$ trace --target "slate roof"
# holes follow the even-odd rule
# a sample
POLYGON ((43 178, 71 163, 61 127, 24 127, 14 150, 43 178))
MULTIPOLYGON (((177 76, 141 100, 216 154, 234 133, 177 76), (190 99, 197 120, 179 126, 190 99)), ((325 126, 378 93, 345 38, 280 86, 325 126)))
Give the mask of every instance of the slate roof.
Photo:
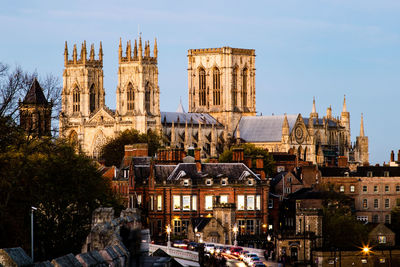
POLYGON ((311 188, 302 188, 293 193, 288 196, 291 199, 324 199, 324 193, 319 191, 315 191, 311 188))
POLYGON ((161 112, 161 124, 165 124, 163 123, 172 124, 173 121, 175 125, 177 123, 182 123, 183 125, 186 121, 189 125, 193 122, 194 125, 198 125, 199 123, 207 125, 211 125, 213 124, 217 126, 222 126, 216 119, 209 114, 205 113, 195 113, 173 112, 161 112))
POLYGON ((197 227, 197 229, 200 233, 203 230, 206 225, 210 222, 211 218, 203 217, 198 217, 196 218, 192 218, 192 222, 193 232, 196 227, 197 227))
POLYGON ((10 259, 18 266, 29 266, 34 263, 32 261, 32 260, 25 252, 21 247, 18 247, 14 248, 5 248, 0 250, 0 256, 6 257, 7 256, 3 253, 7 254, 10 259))
MULTIPOLYGON (((246 116, 242 117, 239 123, 240 134, 240 138, 248 142, 280 142, 282 137, 282 127, 284 120, 285 115, 276 115, 272 116, 246 116)), ((290 131, 290 133, 297 119, 298 115, 287 115, 290 131)), ((235 134, 236 137, 236 131, 235 134)))
POLYGON ((249 177, 259 180, 261 179, 243 163, 206 163, 202 164, 202 171, 198 173, 197 168, 195 163, 179 163, 167 179, 171 181, 172 180, 178 180, 182 177, 189 177, 193 180, 199 180, 205 178, 221 178, 226 177, 230 180, 240 180, 249 177))
POLYGON ((43 93, 43 91, 39 83, 36 78, 35 78, 32 84, 23 101, 24 104, 39 104, 48 105, 48 102, 45 97, 43 93))
MULTIPOLYGON (((282 126, 284 121, 285 115, 275 115, 271 116, 246 116, 242 117, 239 123, 240 134, 240 138, 248 142, 280 142, 282 137, 282 126)), ((298 115, 291 114, 287 116, 289 127, 289 133, 291 132, 296 122, 298 115)), ((337 127, 338 125, 336 121, 330 120, 326 120, 329 127, 337 127)), ((323 125, 323 118, 319 118, 314 120, 314 125, 323 125)), ((304 123, 308 126, 309 118, 303 118, 304 123)), ((237 134, 235 130, 235 136, 237 134)))

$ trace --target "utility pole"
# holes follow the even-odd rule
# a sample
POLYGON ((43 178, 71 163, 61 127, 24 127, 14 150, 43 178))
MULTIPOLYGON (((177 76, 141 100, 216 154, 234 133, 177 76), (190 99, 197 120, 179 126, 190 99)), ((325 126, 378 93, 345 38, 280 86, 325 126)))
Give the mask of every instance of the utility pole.
POLYGON ((33 224, 33 214, 35 210, 36 212, 37 208, 32 206, 31 209, 31 254, 32 262, 34 262, 34 237, 33 230, 34 232, 33 227, 34 227, 33 224))

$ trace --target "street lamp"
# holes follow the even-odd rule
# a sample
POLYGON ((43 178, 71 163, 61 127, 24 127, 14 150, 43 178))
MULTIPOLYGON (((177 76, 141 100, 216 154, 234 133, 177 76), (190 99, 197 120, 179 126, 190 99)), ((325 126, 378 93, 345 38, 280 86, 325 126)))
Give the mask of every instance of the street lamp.
POLYGON ((31 254, 32 262, 34 262, 34 243, 33 226, 33 212, 37 210, 37 208, 33 206, 31 208, 31 254))
POLYGON ((237 238, 238 228, 236 223, 233 228, 234 236, 235 234, 234 246, 237 246, 237 238))
POLYGON ((170 238, 171 228, 170 224, 169 224, 166 229, 168 236, 168 240, 167 245, 168 249, 169 249, 171 245, 170 238))
POLYGON ((271 237, 268 233, 267 240, 269 243, 271 241, 271 237))
POLYGON ((197 242, 197 235, 198 229, 196 226, 194 230, 195 234, 195 242, 197 242))
POLYGON ((362 252, 366 255, 369 255, 370 251, 371 253, 371 248, 367 246, 365 246, 362 248, 362 252))

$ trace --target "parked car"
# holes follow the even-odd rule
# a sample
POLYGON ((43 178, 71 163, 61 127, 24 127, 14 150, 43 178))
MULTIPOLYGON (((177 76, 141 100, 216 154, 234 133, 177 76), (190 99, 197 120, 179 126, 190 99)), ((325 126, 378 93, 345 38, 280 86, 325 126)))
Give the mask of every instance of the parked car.
POLYGON ((251 257, 256 256, 257 256, 257 254, 248 252, 248 253, 245 254, 243 258, 243 261, 247 264, 249 264, 249 262, 251 258, 251 257))
POLYGON ((253 263, 260 261, 260 259, 257 255, 255 256, 251 256, 247 262, 248 267, 249 266, 253 266, 253 263))
POLYGON ((215 245, 213 244, 206 243, 205 245, 204 243, 204 250, 205 252, 213 254, 215 249, 215 245))
POLYGON ((239 259, 243 261, 247 253, 249 253, 249 251, 245 250, 241 251, 241 252, 239 256, 239 259))

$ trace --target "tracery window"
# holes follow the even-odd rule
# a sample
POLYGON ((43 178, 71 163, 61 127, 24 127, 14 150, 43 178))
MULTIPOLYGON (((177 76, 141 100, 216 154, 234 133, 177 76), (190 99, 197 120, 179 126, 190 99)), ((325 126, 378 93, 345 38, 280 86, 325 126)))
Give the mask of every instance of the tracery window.
POLYGON ((248 72, 247 68, 244 68, 242 72, 242 106, 245 107, 247 106, 247 78, 248 72))
POLYGON ((221 95, 220 88, 220 73, 218 68, 214 68, 213 73, 213 105, 220 105, 220 93, 221 95))
POLYGON ((206 104, 206 74, 204 69, 202 67, 199 71, 199 105, 201 106, 205 106, 206 104))
POLYGON ((133 87, 131 83, 129 83, 127 89, 127 110, 130 111, 134 110, 134 103, 135 97, 133 87))
POLYGON ((236 66, 233 71, 232 77, 233 85, 232 93, 233 95, 233 105, 236 106, 237 106, 238 102, 237 101, 237 96, 238 90, 237 86, 238 82, 237 84, 238 70, 236 66))
POLYGON ((90 112, 93 112, 96 108, 96 95, 95 91, 94 84, 93 84, 90 89, 90 112))
POLYGON ((80 93, 78 87, 76 87, 73 92, 73 112, 79 112, 80 110, 80 93))
POLYGON ((147 84, 145 92, 145 110, 149 113, 150 113, 150 109, 151 105, 150 106, 151 100, 151 88, 149 84, 147 84))

